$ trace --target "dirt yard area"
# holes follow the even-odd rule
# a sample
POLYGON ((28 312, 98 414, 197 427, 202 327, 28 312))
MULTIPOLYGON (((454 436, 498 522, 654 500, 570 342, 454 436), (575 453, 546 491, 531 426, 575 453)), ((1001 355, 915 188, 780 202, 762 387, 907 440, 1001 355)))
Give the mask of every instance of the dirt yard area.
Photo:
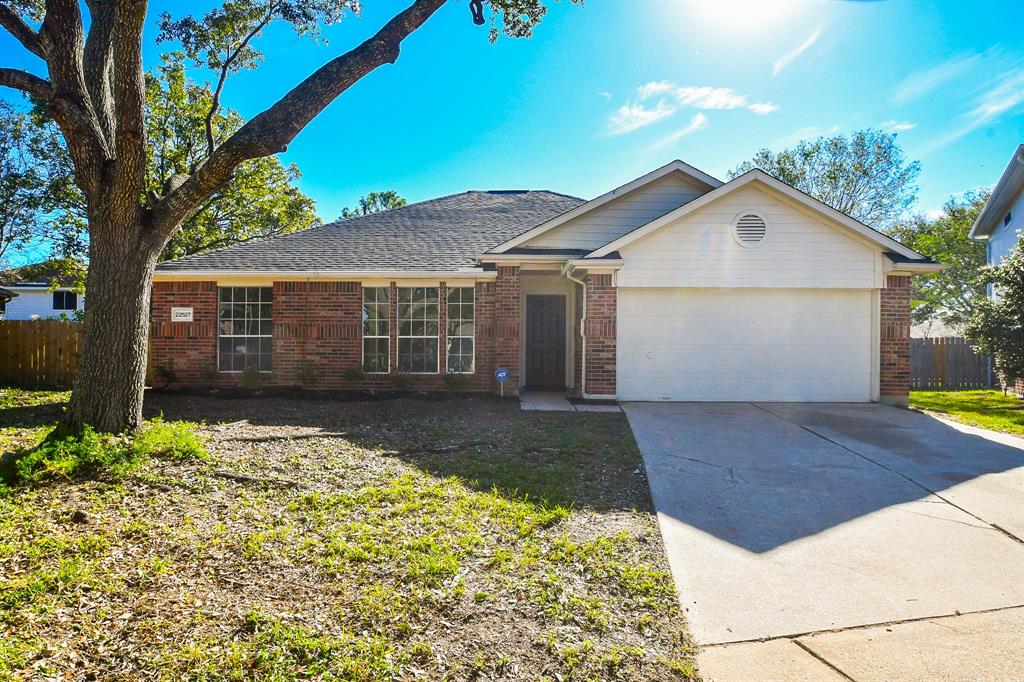
MULTIPOLYGON (((291 679, 394 680, 401 679, 658 680, 694 677, 690 648, 651 506, 642 463, 625 419, 621 414, 524 413, 514 401, 465 397, 436 400, 413 398, 350 402, 289 399, 226 399, 150 394, 146 416, 199 422, 209 460, 150 459, 130 471, 0 488, 0 677, 80 679, 291 679)), ((0 390, 0 449, 27 448, 42 440, 67 394, 0 390)))

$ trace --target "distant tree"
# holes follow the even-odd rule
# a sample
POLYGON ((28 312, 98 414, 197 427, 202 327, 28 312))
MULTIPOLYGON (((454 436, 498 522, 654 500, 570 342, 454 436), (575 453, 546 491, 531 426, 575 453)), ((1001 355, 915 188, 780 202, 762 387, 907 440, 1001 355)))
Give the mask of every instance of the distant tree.
POLYGON ((977 302, 984 299, 986 294, 985 285, 978 280, 977 273, 986 263, 986 252, 984 244, 969 239, 967 235, 988 198, 988 192, 966 194, 962 199, 952 198, 947 201, 940 216, 934 219, 918 214, 889 228, 887 234, 910 248, 949 266, 943 271, 913 278, 912 318, 916 324, 936 317, 953 326, 961 326, 971 317, 977 302))
POLYGON ((906 163, 902 150, 896 142, 896 135, 872 129, 853 132, 849 137, 842 135, 801 141, 779 152, 761 148, 750 161, 744 162, 728 173, 733 178, 754 168, 758 168, 814 197, 826 204, 870 226, 884 228, 896 221, 915 201, 917 193, 916 179, 920 171, 920 162, 906 163))
POLYGON ((407 201, 394 190, 388 190, 380 192, 371 192, 366 196, 359 199, 359 204, 357 208, 344 207, 341 212, 339 220, 376 213, 397 208, 406 205, 407 201))
POLYGON ((1009 384, 1015 379, 1024 378, 1024 242, 1019 241, 1013 251, 999 265, 985 267, 982 272, 981 280, 984 284, 992 286, 996 296, 992 298, 985 297, 978 300, 973 313, 965 327, 965 334, 980 353, 993 356, 1004 384, 1009 384))
POLYGON ((0 101, 0 267, 9 257, 11 253, 27 245, 38 235, 41 214, 46 204, 46 193, 47 179, 45 168, 40 165, 35 155, 39 134, 28 113, 19 110, 7 102, 0 101))

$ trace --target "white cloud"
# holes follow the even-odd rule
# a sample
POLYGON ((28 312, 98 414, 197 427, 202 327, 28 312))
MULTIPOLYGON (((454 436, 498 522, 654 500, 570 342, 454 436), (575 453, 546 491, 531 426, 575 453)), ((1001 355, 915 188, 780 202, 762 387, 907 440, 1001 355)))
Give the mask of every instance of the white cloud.
POLYGON ((639 99, 644 100, 648 99, 653 96, 667 92, 676 87, 671 83, 667 81, 655 81, 644 84, 637 89, 637 95, 639 99))
POLYGON ((953 142, 990 123, 1006 112, 1015 109, 1024 102, 1024 69, 1014 69, 1000 75, 994 83, 974 101, 974 108, 962 115, 963 123, 960 127, 935 141, 927 147, 929 152, 953 142))
POLYGON ((901 82, 892 98, 893 102, 897 104, 905 104, 919 98, 951 80, 965 74, 979 62, 981 55, 965 53, 953 57, 927 70, 913 74, 908 77, 901 82))
POLYGON ((839 132, 842 128, 840 125, 836 124, 829 127, 807 126, 794 130, 793 132, 778 139, 771 146, 774 148, 782 148, 790 146, 802 140, 812 140, 823 136, 832 135, 839 132))
POLYGON ((681 139, 705 127, 709 121, 705 114, 698 112, 691 119, 688 125, 668 135, 654 143, 649 149, 651 152, 657 150, 674 145, 681 139))
POLYGON ((761 103, 754 103, 747 106, 747 109, 758 115, 765 115, 777 111, 780 107, 776 104, 768 102, 761 103))
POLYGON ((700 109, 732 109, 746 106, 746 97, 729 88, 705 86, 685 86, 675 89, 674 94, 678 102, 685 106, 690 106, 700 109))
POLYGON ((780 57, 773 63, 773 77, 777 76, 780 72, 803 54, 807 50, 815 44, 820 37, 823 29, 823 25, 819 25, 803 43, 780 57))
POLYGON ((676 111, 676 107, 668 104, 663 100, 659 100, 656 106, 652 110, 641 103, 628 103, 619 108, 610 118, 606 134, 612 136, 628 133, 672 115, 676 111))
POLYGON ((608 101, 610 101, 612 97, 611 93, 607 91, 599 91, 598 90, 597 95, 603 98, 608 101))
POLYGON ((929 209, 924 212, 925 217, 930 220, 935 220, 943 216, 946 212, 942 209, 929 209))
POLYGON ((884 130, 890 132, 904 132, 916 128, 918 124, 907 121, 887 120, 882 122, 879 126, 884 130))

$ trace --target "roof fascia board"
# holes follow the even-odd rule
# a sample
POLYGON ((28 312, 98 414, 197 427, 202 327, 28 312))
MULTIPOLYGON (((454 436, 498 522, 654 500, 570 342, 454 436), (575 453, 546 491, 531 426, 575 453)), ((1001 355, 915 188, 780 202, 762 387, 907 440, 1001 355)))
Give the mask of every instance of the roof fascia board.
POLYGON ((638 188, 653 182, 674 172, 681 172, 714 190, 724 184, 719 180, 679 160, 675 160, 638 178, 597 197, 569 211, 547 221, 491 249, 488 253, 498 254, 520 245, 548 231, 597 208, 638 188))
POLYGON ((994 230, 998 221, 1012 202, 1016 193, 1024 189, 1024 144, 1020 144, 1016 150, 1010 162, 997 182, 988 200, 969 231, 968 238, 977 241, 986 241, 994 230))
POLYGON ((170 281, 249 278, 256 279, 267 279, 276 281, 293 280, 306 280, 310 281, 323 280, 392 279, 396 280, 409 279, 436 279, 440 280, 461 279, 494 279, 497 273, 482 270, 464 271, 385 271, 379 270, 357 271, 242 271, 220 270, 190 270, 186 271, 158 271, 154 273, 154 281, 170 281))
POLYGON ((912 259, 924 259, 922 255, 790 186, 758 169, 754 169, 728 182, 716 189, 646 224, 587 255, 586 259, 599 258, 619 249, 692 213, 720 198, 749 184, 757 182, 780 193, 789 199, 823 216, 833 222, 859 235, 877 246, 891 250, 912 259))

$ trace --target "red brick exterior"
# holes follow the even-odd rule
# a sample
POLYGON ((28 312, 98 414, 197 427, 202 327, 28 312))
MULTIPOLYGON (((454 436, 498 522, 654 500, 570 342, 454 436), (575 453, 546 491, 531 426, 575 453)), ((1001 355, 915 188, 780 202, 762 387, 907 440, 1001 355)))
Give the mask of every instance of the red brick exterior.
POLYGON ((505 388, 506 393, 517 393, 520 379, 520 355, 521 303, 520 268, 516 266, 498 266, 495 284, 494 309, 495 320, 494 357, 494 366, 507 368, 510 376, 505 388))
POLYGON ((586 346, 586 373, 584 389, 587 396, 614 396, 616 392, 616 354, 617 332, 616 327, 617 305, 617 291, 611 274, 590 274, 585 277, 587 302, 586 319, 584 331, 586 346))
POLYGON ((911 293, 909 276, 888 275, 886 279, 886 286, 880 291, 880 398, 881 402, 907 406, 910 387, 910 301, 911 293))
MULTIPOLYGON (((405 388, 420 390, 446 390, 447 283, 440 282, 439 372, 431 374, 405 374, 398 378, 393 374, 359 374, 362 367, 362 285, 358 282, 328 282, 277 281, 273 283, 272 371, 263 379, 269 386, 359 390, 405 388)), ((152 301, 150 359, 156 382, 162 381, 162 376, 173 372, 175 385, 200 387, 244 384, 243 374, 217 372, 217 312, 218 288, 215 281, 196 282, 154 282, 152 301), (170 322, 170 307, 193 307, 193 323, 170 322)), ((474 391, 496 391, 496 283, 478 282, 475 287, 475 373, 465 376, 464 389, 474 391)), ((397 367, 397 290, 402 282, 390 282, 390 349, 392 373, 397 367)), ((506 275, 505 291, 515 290, 514 315, 518 316, 518 267, 506 275)), ((513 338, 503 340, 518 359, 518 320, 513 338)), ((518 361, 503 365, 518 373, 518 361)))

